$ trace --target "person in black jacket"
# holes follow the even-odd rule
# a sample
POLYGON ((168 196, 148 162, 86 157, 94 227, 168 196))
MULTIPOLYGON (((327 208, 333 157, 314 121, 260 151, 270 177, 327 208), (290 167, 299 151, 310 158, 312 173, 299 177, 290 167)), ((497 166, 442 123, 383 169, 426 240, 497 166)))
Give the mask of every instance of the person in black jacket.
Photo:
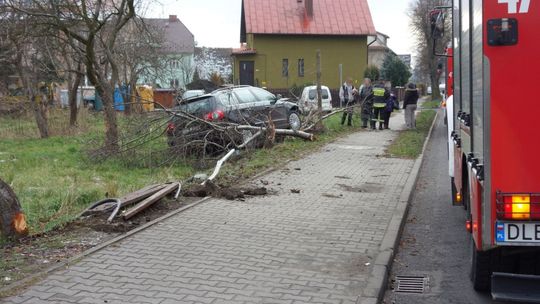
POLYGON ((373 102, 374 96, 372 83, 370 78, 364 78, 364 83, 360 90, 359 95, 361 106, 361 114, 362 128, 367 128, 369 123, 373 117, 373 102))
POLYGON ((415 112, 417 108, 417 103, 419 96, 418 91, 414 83, 409 83, 407 86, 404 97, 403 109, 405 110, 405 122, 408 129, 413 129, 416 127, 415 118, 415 112))
POLYGON ((385 129, 389 129, 389 122, 391 115, 394 110, 399 110, 399 104, 397 100, 397 98, 392 92, 389 97, 386 101, 386 105, 384 115, 384 127, 385 129))
POLYGON ((352 78, 348 78, 346 82, 340 87, 339 95, 341 103, 346 109, 344 110, 341 122, 341 126, 345 124, 345 120, 347 119, 347 125, 352 127, 353 110, 355 94, 356 90, 353 84, 352 78))

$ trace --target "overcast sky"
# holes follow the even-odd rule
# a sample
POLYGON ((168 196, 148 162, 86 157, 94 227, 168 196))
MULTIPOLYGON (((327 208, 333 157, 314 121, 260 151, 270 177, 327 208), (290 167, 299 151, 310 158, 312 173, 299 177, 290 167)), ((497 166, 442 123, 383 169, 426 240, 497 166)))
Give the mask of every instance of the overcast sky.
MULTIPOLYGON (((154 4, 146 16, 150 17, 168 17, 168 15, 177 15, 194 35, 198 46, 221 47, 239 47, 241 0, 158 0, 160 4, 154 4)), ((412 48, 413 44, 409 34, 409 20, 406 14, 411 0, 368 0, 373 19, 377 30, 390 36, 389 45, 397 54, 409 54, 414 53, 412 48)))

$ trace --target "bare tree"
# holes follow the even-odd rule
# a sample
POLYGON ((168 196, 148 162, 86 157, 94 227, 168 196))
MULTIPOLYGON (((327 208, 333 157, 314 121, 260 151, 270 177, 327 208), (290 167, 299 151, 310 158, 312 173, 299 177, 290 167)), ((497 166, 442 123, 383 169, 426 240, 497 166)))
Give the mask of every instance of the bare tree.
POLYGON ((182 72, 184 86, 188 84, 193 80, 193 76, 195 71, 195 65, 193 61, 191 56, 183 55, 180 59, 180 68, 182 72))
POLYGON ((52 100, 52 83, 60 79, 54 66, 54 61, 51 55, 51 41, 50 36, 43 32, 37 32, 33 18, 23 18, 16 12, 11 12, 2 16, 8 39, 12 48, 16 51, 13 62, 16 67, 16 71, 31 105, 41 138, 49 137, 48 118, 48 107, 52 100))
POLYGON ((413 0, 409 9, 410 24, 416 37, 417 63, 415 70, 417 73, 429 75, 433 96, 440 96, 439 85, 440 78, 439 59, 435 54, 433 49, 442 49, 449 41, 448 36, 438 40, 436 46, 431 33, 431 28, 429 20, 429 13, 438 6, 448 5, 448 0, 413 0))
MULTIPOLYGON (((122 32, 118 39, 118 42, 115 48, 115 52, 119 66, 120 76, 118 86, 127 85, 132 92, 135 92, 135 88, 140 79, 144 75, 148 76, 160 74, 167 70, 168 64, 159 53, 160 47, 164 40, 164 35, 163 30, 145 22, 143 18, 135 17, 129 23, 126 30, 122 32)), ((123 90, 123 97, 126 107, 125 112, 128 116, 131 112, 131 104, 130 100, 133 93, 128 95, 128 90, 123 90)))
POLYGON ((12 28, 7 21, 5 15, 0 18, 0 66, 2 67, 0 70, 0 95, 5 95, 9 94, 8 88, 10 80, 9 79, 12 75, 16 74, 16 66, 15 61, 16 55, 16 51, 9 37, 10 35, 10 31, 12 28))
POLYGON ((117 38, 128 22, 136 16, 136 5, 135 0, 120 0, 116 1, 96 0, 74 0, 52 1, 28 0, 23 1, 7 0, 8 6, 11 10, 21 14, 27 18, 32 17, 36 24, 49 31, 61 33, 70 39, 66 40, 67 46, 83 54, 87 77, 95 87, 103 102, 106 130, 104 148, 112 152, 118 150, 118 130, 116 113, 114 108, 113 91, 119 77, 119 69, 114 52, 117 38))
POLYGON ((58 33, 58 35, 53 35, 52 39, 55 40, 54 58, 56 58, 56 67, 59 72, 67 83, 68 97, 68 104, 70 111, 70 117, 69 121, 70 127, 77 127, 78 105, 77 101, 79 90, 85 75, 84 70, 85 68, 83 55, 79 48, 77 49, 64 47, 66 44, 75 46, 79 43, 73 40, 73 38, 66 36, 62 33, 58 33))

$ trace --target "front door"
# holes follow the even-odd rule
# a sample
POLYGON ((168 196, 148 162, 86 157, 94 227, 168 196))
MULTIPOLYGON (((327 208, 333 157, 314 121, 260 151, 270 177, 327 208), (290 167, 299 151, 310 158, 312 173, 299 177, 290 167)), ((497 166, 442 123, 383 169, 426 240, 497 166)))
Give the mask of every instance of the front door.
POLYGON ((254 61, 240 61, 240 85, 249 85, 253 86, 254 84, 254 61))

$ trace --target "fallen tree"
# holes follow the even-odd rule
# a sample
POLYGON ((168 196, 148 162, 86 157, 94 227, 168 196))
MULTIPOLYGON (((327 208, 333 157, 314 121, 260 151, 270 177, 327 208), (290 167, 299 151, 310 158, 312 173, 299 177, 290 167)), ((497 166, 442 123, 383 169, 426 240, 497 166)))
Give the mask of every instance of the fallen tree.
POLYGON ((301 130, 284 129, 276 128, 270 115, 258 119, 265 122, 263 125, 253 125, 247 119, 242 123, 227 121, 213 121, 201 118, 181 110, 162 109, 163 111, 171 116, 167 132, 169 145, 177 152, 185 155, 189 154, 206 155, 213 155, 234 149, 240 150, 260 147, 266 145, 271 145, 277 140, 288 136, 295 137, 310 141, 315 141, 314 135, 308 132, 301 130))
MULTIPOLYGON (((143 147, 152 146, 152 149, 162 147, 161 158, 163 164, 182 158, 189 157, 199 159, 213 158, 233 149, 240 150, 248 150, 263 147, 271 147, 274 143, 283 141, 287 137, 294 137, 313 142, 316 138, 313 132, 317 123, 349 108, 340 109, 325 115, 320 116, 314 111, 303 116, 302 123, 303 128, 297 130, 277 128, 274 123, 271 113, 264 115, 256 111, 249 113, 243 113, 236 117, 243 117, 242 121, 233 121, 225 119, 211 119, 206 116, 192 114, 179 107, 169 109, 156 102, 141 99, 137 102, 154 103, 156 110, 151 112, 142 113, 138 116, 130 117, 133 121, 125 124, 125 131, 120 135, 118 155, 127 156, 135 160, 134 153, 139 153, 143 147), (165 134, 167 138, 167 145, 146 145, 150 142, 162 139, 165 134)), ((105 158, 110 154, 90 149, 92 157, 105 158)), ((151 154, 155 155, 157 151, 151 150, 151 154)), ((91 147, 98 143, 90 143, 91 147)))

